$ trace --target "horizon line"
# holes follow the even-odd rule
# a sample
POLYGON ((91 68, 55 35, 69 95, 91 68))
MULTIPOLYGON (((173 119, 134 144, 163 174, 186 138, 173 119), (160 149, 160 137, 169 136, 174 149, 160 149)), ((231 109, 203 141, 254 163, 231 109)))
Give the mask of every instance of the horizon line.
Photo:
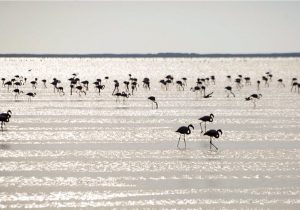
POLYGON ((189 53, 167 52, 162 52, 160 53, 77 53, 21 53, 0 53, 0 57, 84 57, 115 58, 152 58, 150 57, 157 58, 172 58, 181 57, 185 58, 202 57, 300 57, 300 52, 286 52, 280 53, 276 52, 272 53, 202 53, 189 53))

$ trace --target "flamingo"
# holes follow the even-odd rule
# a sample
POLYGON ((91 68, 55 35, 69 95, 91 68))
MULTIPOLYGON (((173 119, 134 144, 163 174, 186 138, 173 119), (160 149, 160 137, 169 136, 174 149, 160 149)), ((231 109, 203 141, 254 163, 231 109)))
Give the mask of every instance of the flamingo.
POLYGON ((1 77, 2 83, 3 88, 5 86, 4 83, 6 79, 7 78, 2 78, 1 77))
POLYGON ((46 88, 47 88, 46 84, 47 80, 45 79, 43 79, 42 81, 45 89, 46 88))
POLYGON ((186 135, 192 134, 191 133, 190 127, 194 129, 194 126, 191 124, 187 126, 182 126, 178 128, 176 132, 180 133, 180 135, 177 146, 179 149, 179 144, 181 137, 182 133, 184 135, 184 139, 185 147, 186 148, 185 134, 186 135))
POLYGON ((31 83, 33 88, 36 89, 37 81, 37 80, 29 82, 31 83))
POLYGON ((245 85, 251 85, 251 81, 250 77, 246 77, 244 78, 245 82, 245 85))
POLYGON ((132 94, 128 93, 128 94, 123 91, 121 94, 121 97, 123 97, 123 103, 124 103, 126 98, 130 98, 128 97, 132 94))
POLYGON ((213 92, 212 92, 208 94, 203 96, 203 98, 208 98, 212 97, 213 92))
POLYGON ((1 127, 2 133, 3 131, 3 124, 4 126, 7 121, 8 123, 11 116, 12 113, 11 110, 8 110, 7 113, 1 113, 0 115, 1 127))
POLYGON ((268 78, 264 76, 262 76, 262 79, 265 83, 265 87, 269 87, 268 78))
POLYGON ((64 88, 62 87, 57 87, 59 94, 59 95, 63 94, 61 95, 65 95, 64 88))
POLYGON ((106 85, 96 85, 95 88, 98 89, 99 94, 100 96, 101 90, 104 90, 105 86, 106 85))
POLYGON ((13 91, 15 94, 15 100, 17 100, 19 94, 20 96, 20 94, 24 92, 22 91, 21 91, 17 88, 18 89, 14 89, 13 91))
POLYGON ((114 89, 112 93, 113 96, 115 92, 118 93, 119 91, 119 82, 116 80, 114 80, 115 86, 114 84, 114 89))
POLYGON ((79 96, 80 96, 82 95, 79 93, 84 93, 86 96, 86 92, 84 90, 83 92, 83 87, 81 86, 76 86, 76 88, 78 91, 79 96))
POLYGON ((226 86, 225 88, 227 91, 228 92, 227 97, 229 97, 229 93, 230 93, 234 96, 232 97, 235 97, 235 95, 232 91, 232 87, 230 86, 226 86))
POLYGON ((10 85, 11 87, 13 83, 10 81, 8 81, 4 83, 4 87, 5 86, 7 85, 8 89, 9 92, 10 85))
POLYGON ((260 99, 262 96, 262 94, 254 94, 250 95, 250 96, 245 98, 246 101, 252 101, 254 105, 254 109, 256 106, 256 100, 260 99))
POLYGON ((221 133, 222 136, 222 130, 220 129, 216 130, 212 129, 204 133, 204 135, 210 136, 210 149, 211 151, 211 146, 213 146, 217 151, 218 149, 212 142, 212 137, 217 138, 219 138, 221 133))
POLYGON ((292 92, 293 88, 295 93, 298 86, 298 83, 297 82, 293 82, 292 85, 291 92, 292 92))
POLYGON ((283 87, 285 87, 285 84, 283 83, 283 79, 279 79, 277 80, 278 82, 278 86, 283 87))
POLYGON ((34 93, 30 92, 26 94, 28 97, 28 101, 31 101, 31 98, 36 96, 36 93, 34 93))
POLYGON ((115 93, 114 96, 116 96, 116 102, 120 101, 119 100, 119 97, 123 94, 119 92, 117 93, 115 93))
POLYGON ((156 98, 153 96, 148 97, 148 99, 153 102, 152 104, 152 110, 153 108, 153 103, 157 104, 156 105, 156 109, 158 109, 158 103, 156 102, 156 98))
POLYGON ((143 87, 146 89, 150 90, 150 79, 148 78, 144 78, 142 82, 143 82, 143 87))
POLYGON ((178 80, 179 81, 176 81, 178 91, 179 90, 181 90, 181 88, 184 92, 184 83, 182 81, 178 80))
POLYGON ((81 82, 86 89, 87 92, 88 90, 89 81, 86 80, 81 82))
POLYGON ((187 78, 185 77, 182 78, 184 85, 185 86, 187 86, 187 78))
POLYGON ((213 84, 215 85, 215 76, 213 74, 210 78, 213 84))
POLYGON ((207 115, 202 117, 198 119, 198 120, 202 121, 200 122, 201 134, 203 131, 201 124, 204 122, 205 126, 205 132, 206 130, 206 122, 213 122, 214 116, 212 113, 209 115, 207 115))
POLYGON ((257 80, 257 89, 259 92, 260 88, 260 80, 257 80))

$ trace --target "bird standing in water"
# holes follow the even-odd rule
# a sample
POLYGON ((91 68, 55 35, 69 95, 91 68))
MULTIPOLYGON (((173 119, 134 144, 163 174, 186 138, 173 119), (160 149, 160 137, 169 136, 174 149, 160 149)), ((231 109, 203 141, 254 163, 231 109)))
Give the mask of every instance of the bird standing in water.
POLYGON ((1 113, 0 115, 1 129, 3 133, 3 124, 4 126, 7 121, 8 123, 11 116, 12 113, 11 110, 9 110, 5 113, 1 113))
POLYGON ((181 137, 182 133, 184 135, 184 139, 185 147, 186 148, 185 134, 186 135, 192 134, 191 133, 190 127, 194 129, 194 126, 191 124, 187 126, 182 126, 178 128, 176 132, 180 133, 180 135, 177 146, 179 149, 179 144, 181 137))
POLYGON ((151 96, 147 98, 154 103, 152 103, 152 107, 153 110, 153 104, 156 104, 156 109, 158 109, 158 103, 156 102, 156 98, 153 96, 151 96))
POLYGON ((201 125, 204 121, 205 125, 205 132, 206 130, 206 122, 213 122, 214 116, 215 115, 211 114, 208 116, 204 116, 198 119, 199 120, 203 121, 201 122, 200 123, 201 132, 202 134, 203 130, 201 125))
POLYGON ((262 96, 262 94, 254 94, 250 95, 250 96, 245 98, 246 101, 252 101, 253 105, 254 103, 254 109, 256 106, 256 101, 259 100, 262 96))
POLYGON ((227 97, 229 97, 229 93, 230 93, 234 96, 232 97, 235 97, 235 95, 232 91, 232 87, 230 86, 226 86, 225 88, 227 91, 227 97))
POLYGON ((210 136, 210 149, 211 151, 211 146, 212 146, 217 150, 219 149, 212 143, 212 139, 213 137, 215 138, 219 138, 221 133, 222 136, 222 130, 220 129, 216 130, 212 129, 204 133, 204 135, 210 136))
POLYGON ((28 97, 28 101, 31 101, 31 98, 36 96, 36 93, 34 93, 30 92, 26 94, 28 97))

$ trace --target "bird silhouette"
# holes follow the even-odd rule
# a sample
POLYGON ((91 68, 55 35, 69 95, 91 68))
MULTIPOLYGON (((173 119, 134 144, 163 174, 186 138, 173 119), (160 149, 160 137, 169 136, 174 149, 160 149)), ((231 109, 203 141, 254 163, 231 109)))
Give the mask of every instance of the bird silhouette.
POLYGON ((203 131, 201 124, 204 122, 205 126, 205 132, 206 130, 206 122, 213 122, 214 116, 212 113, 209 115, 207 115, 202 117, 198 119, 198 120, 202 121, 200 122, 201 134, 203 131))
POLYGON ((227 97, 229 97, 229 93, 230 93, 234 96, 232 97, 235 97, 235 95, 232 91, 232 87, 230 86, 226 86, 225 89, 226 89, 228 94, 227 93, 227 97))
POLYGON ((116 102, 120 101, 119 100, 119 97, 123 94, 119 92, 115 93, 114 96, 116 96, 116 102))
POLYGON ((254 94, 250 95, 250 96, 245 98, 246 101, 252 101, 253 105, 254 103, 254 109, 256 106, 256 101, 262 97, 262 94, 254 94))
POLYGON ((285 87, 285 84, 283 83, 283 79, 279 79, 277 80, 278 82, 278 86, 281 87, 285 87))
POLYGON ((12 114, 11 110, 9 110, 5 113, 1 113, 0 115, 1 129, 3 133, 3 124, 4 126, 6 122, 9 122, 9 118, 10 119, 12 114))
POLYGON ((43 79, 42 81, 45 89, 46 88, 47 88, 46 84, 47 80, 45 79, 43 79))
POLYGON ((190 127, 194 129, 194 126, 191 124, 187 126, 182 126, 178 128, 176 132, 180 133, 180 135, 177 146, 179 149, 179 144, 181 137, 182 133, 184 135, 184 139, 185 147, 186 148, 185 134, 186 135, 192 134, 191 133, 190 127))
POLYGON ((76 86, 76 88, 78 91, 79 96, 81 96, 81 93, 84 93, 86 96, 86 92, 84 91, 82 86, 76 86))
POLYGON ((36 96, 36 93, 34 93, 30 92, 26 94, 28 97, 28 101, 31 101, 31 98, 36 96))
POLYGON ((15 94, 15 100, 17 100, 18 96, 22 93, 24 92, 22 91, 21 91, 17 88, 18 89, 14 89, 13 91, 15 94))
POLYGON ((112 95, 115 95, 115 91, 117 94, 119 91, 119 82, 116 80, 114 80, 115 85, 114 83, 114 89, 112 93, 112 95))
POLYGON ((57 87, 58 92, 60 96, 65 95, 64 88, 60 86, 61 87, 57 87))
POLYGON ((123 103, 124 103, 126 98, 130 98, 128 97, 132 94, 128 93, 126 93, 123 91, 120 96, 123 97, 123 103))
POLYGON ((221 133, 222 136, 222 130, 220 129, 216 130, 212 129, 204 133, 204 135, 206 135, 210 137, 210 149, 211 151, 211 146, 212 146, 217 150, 219 149, 212 143, 212 139, 213 137, 215 138, 219 138, 221 133))
POLYGON ((212 97, 213 92, 210 93, 206 95, 205 94, 203 98, 208 98, 212 97))
POLYGON ((152 107, 153 110, 153 104, 156 104, 156 109, 158 109, 158 103, 156 102, 156 98, 153 96, 151 96, 147 98, 154 103, 152 103, 152 107))
POLYGON ((106 85, 101 85, 99 84, 94 87, 98 90, 98 92, 100 96, 101 90, 104 90, 105 86, 106 85))
POLYGON ((12 87, 13 83, 10 81, 8 81, 4 83, 4 86, 7 86, 8 90, 7 88, 8 92, 11 85, 12 87))

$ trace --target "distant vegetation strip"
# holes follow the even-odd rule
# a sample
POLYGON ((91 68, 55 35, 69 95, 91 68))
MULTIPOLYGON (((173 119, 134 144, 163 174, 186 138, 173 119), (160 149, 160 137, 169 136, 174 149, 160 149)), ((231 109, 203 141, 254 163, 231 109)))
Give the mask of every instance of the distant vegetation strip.
POLYGON ((248 54, 207 54, 187 53, 159 53, 155 54, 0 54, 0 57, 55 57, 60 58, 58 57, 65 58, 78 58, 82 57, 87 58, 211 58, 242 57, 300 57, 300 53, 270 53, 248 54))

